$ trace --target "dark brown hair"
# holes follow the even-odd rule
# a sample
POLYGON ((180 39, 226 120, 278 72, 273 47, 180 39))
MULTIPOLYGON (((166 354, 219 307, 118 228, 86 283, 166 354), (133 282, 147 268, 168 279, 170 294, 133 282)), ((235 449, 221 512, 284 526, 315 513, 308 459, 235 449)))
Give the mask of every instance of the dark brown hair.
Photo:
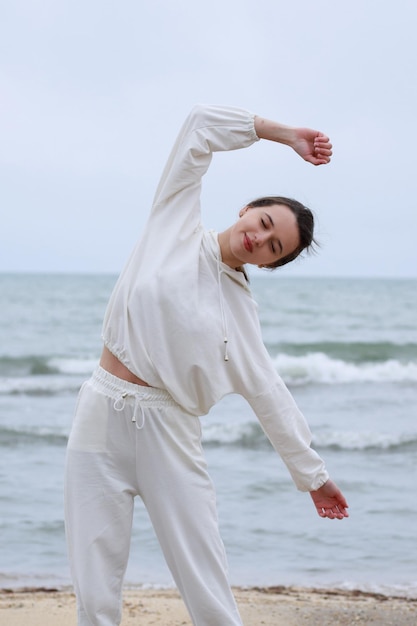
POLYGON ((299 246, 291 253, 273 263, 263 266, 271 270, 284 265, 296 259, 304 250, 311 251, 317 243, 314 237, 314 216, 310 209, 306 207, 301 203, 296 200, 290 198, 277 196, 268 196, 253 201, 246 205, 249 208, 254 208, 278 205, 283 205, 287 207, 292 211, 296 218, 298 227, 300 242, 299 246))

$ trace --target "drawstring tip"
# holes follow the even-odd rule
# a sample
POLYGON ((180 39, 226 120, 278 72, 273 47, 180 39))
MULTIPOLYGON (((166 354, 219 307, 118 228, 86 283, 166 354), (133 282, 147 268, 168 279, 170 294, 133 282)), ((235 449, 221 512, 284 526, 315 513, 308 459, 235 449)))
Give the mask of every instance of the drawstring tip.
POLYGON ((131 420, 132 422, 136 422, 136 415, 133 415, 132 419, 131 420))
POLYGON ((228 339, 226 336, 224 339, 225 348, 224 361, 228 361, 229 359, 227 351, 227 347, 228 339))

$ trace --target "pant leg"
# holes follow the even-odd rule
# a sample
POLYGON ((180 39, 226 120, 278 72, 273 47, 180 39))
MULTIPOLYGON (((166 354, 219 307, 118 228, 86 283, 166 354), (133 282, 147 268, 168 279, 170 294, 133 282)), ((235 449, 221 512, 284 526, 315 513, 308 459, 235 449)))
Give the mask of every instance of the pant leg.
POLYGON ((137 470, 139 490, 148 511, 167 562, 195 626, 241 626, 242 622, 231 590, 227 574, 227 563, 224 546, 220 536, 214 487, 208 473, 201 445, 201 430, 199 420, 174 408, 155 411, 148 408, 144 427, 138 434, 137 470))
POLYGON ((129 426, 119 413, 114 414, 113 400, 98 392, 87 382, 81 390, 67 451, 65 486, 65 510, 67 543, 72 575, 77 599, 79 626, 117 626, 121 621, 122 584, 128 560, 132 523, 134 490, 130 476, 135 480, 135 460, 134 449, 130 451, 131 442, 129 426))

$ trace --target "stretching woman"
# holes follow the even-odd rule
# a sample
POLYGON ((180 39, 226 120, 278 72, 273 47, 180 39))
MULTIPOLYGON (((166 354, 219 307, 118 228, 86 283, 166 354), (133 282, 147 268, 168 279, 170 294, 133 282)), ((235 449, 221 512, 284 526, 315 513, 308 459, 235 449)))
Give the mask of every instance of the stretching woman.
POLYGON ((323 461, 311 447, 310 431, 287 388, 279 377, 262 342, 259 322, 243 268, 246 263, 272 268, 289 262, 310 246, 313 239, 313 219, 310 211, 294 200, 278 197, 264 198, 244 206, 235 224, 220 234, 204 230, 200 220, 200 185, 214 152, 243 148, 262 138, 288 145, 314 166, 329 163, 332 152, 328 137, 309 129, 287 127, 236 108, 197 105, 187 117, 161 178, 147 225, 115 287, 106 311, 103 329, 104 349, 98 369, 81 389, 68 446, 66 472, 66 530, 80 626, 114 626, 120 623, 122 584, 129 554, 134 496, 142 497, 170 569, 195 626, 236 626, 242 624, 228 581, 226 556, 219 532, 214 490, 201 445, 200 417, 226 394, 238 393, 248 401, 273 445, 285 463, 298 489, 309 492, 320 516, 335 519, 347 517, 347 503, 337 486, 330 480, 323 461))

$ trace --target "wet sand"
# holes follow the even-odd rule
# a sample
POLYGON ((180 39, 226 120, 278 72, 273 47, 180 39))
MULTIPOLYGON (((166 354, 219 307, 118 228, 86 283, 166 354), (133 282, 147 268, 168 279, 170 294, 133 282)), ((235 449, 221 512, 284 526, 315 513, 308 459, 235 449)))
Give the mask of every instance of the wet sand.
MULTIPOLYGON (((347 591, 323 589, 310 589, 291 587, 271 587, 267 588, 238 588, 234 590, 244 626, 347 626, 356 625, 389 626, 417 626, 417 600, 357 591, 347 591)), ((0 590, 0 626, 76 626, 75 595, 69 590, 41 589, 0 590)), ((182 600, 175 590, 136 590, 125 590, 123 615, 121 626, 191 626, 191 622, 182 600)))

